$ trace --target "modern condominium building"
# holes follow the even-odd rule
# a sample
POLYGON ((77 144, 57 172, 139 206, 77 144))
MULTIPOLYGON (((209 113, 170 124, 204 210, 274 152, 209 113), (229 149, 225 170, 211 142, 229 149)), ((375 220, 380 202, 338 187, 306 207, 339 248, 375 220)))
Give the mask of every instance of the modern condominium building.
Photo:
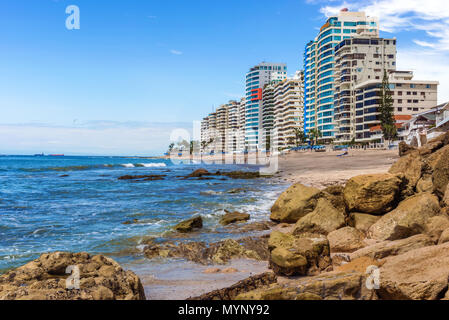
POLYGON ((272 81, 283 80, 287 77, 287 68, 286 64, 278 63, 269 63, 263 62, 253 67, 252 67, 246 75, 246 100, 245 123, 245 149, 251 151, 255 151, 260 149, 264 149, 262 139, 259 133, 261 133, 263 128, 262 124, 263 96, 263 89, 265 85, 271 83, 272 81))
POLYGON ((321 28, 316 38, 307 44, 305 50, 304 62, 305 74, 305 97, 304 126, 306 133, 317 127, 323 134, 322 140, 327 141, 333 140, 335 135, 334 110, 334 69, 335 65, 334 56, 334 47, 344 40, 349 39, 353 36, 358 34, 378 36, 379 32, 378 22, 377 18, 367 17, 364 12, 350 12, 345 8, 335 16, 330 17, 321 28))
POLYGON ((355 89, 358 84, 372 80, 378 83, 382 81, 385 72, 390 73, 396 69, 396 39, 386 39, 370 36, 357 35, 349 39, 344 40, 334 48, 334 110, 335 132, 335 141, 341 143, 349 142, 356 137, 356 119, 361 122, 360 115, 370 116, 370 113, 375 113, 378 111, 367 105, 365 109, 357 103, 355 95, 356 91, 355 89))
MULTIPOLYGON (((433 81, 413 80, 413 72, 409 71, 394 71, 389 74, 390 88, 393 100, 394 115, 399 128, 401 119, 409 119, 413 115, 422 113, 433 108, 437 105, 437 94, 439 82, 433 81)), ((380 125, 378 108, 379 106, 379 94, 382 83, 382 78, 378 79, 371 79, 358 84, 355 88, 356 109, 355 118, 355 141, 360 142, 381 142, 382 138, 380 131, 380 125)))

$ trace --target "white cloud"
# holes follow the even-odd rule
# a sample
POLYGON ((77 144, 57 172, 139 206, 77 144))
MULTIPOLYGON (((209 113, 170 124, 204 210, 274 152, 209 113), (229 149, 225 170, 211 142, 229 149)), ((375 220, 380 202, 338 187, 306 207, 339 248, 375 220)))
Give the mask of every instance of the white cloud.
POLYGON ((170 49, 170 53, 174 54, 175 55, 182 55, 183 53, 184 52, 172 49, 171 51, 170 49))

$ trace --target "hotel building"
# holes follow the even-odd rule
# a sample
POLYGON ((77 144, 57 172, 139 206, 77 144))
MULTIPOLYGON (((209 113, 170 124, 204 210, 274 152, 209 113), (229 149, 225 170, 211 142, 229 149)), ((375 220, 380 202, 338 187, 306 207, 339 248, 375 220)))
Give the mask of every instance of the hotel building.
POLYGON ((367 17, 364 12, 349 12, 345 8, 336 15, 329 18, 321 28, 317 37, 306 45, 304 58, 305 76, 305 92, 304 128, 306 133, 312 129, 317 128, 323 133, 322 142, 328 142, 333 140, 335 136, 334 107, 334 69, 335 65, 334 56, 334 48, 343 40, 349 39, 353 36, 359 34, 370 35, 378 37, 379 33, 378 20, 375 18, 367 17))

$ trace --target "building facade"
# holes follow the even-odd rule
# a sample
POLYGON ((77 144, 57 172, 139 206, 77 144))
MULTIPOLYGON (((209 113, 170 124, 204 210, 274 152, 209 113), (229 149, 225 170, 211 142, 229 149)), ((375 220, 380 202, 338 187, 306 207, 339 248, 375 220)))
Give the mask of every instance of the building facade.
POLYGON ((343 40, 349 39, 353 36, 359 34, 377 36, 379 35, 378 18, 367 17, 364 12, 350 12, 344 8, 338 15, 330 17, 321 28, 317 37, 306 45, 304 58, 305 78, 305 95, 304 128, 306 133, 315 128, 320 130, 323 136, 322 141, 327 142, 332 141, 335 136, 334 107, 334 69, 335 65, 334 56, 334 48, 343 40))
POLYGON ((263 108, 263 89, 265 86, 273 81, 280 81, 287 78, 287 68, 286 64, 280 63, 269 63, 263 62, 253 67, 252 67, 246 75, 246 99, 245 122, 245 150, 252 151, 256 151, 260 149, 264 149, 263 145, 262 132, 263 128, 262 123, 263 116, 262 112, 263 108))

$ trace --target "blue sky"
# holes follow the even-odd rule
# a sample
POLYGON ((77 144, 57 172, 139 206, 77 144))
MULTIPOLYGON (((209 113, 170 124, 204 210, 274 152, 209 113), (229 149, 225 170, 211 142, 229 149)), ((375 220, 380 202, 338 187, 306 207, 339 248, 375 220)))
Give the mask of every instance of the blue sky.
POLYGON ((249 67, 262 61, 286 62, 291 75, 302 66, 304 44, 314 37, 328 15, 344 7, 354 10, 366 10, 368 14, 379 16, 384 37, 398 37, 398 68, 415 70, 417 78, 441 81, 439 101, 449 100, 449 14, 444 1, 428 0, 425 7, 420 1, 410 0, 345 1, 297 0, 236 0, 222 1, 200 0, 110 0, 1 0, 0 8, 0 153, 64 152, 68 154, 143 155, 158 154, 164 151, 173 128, 191 128, 193 120, 199 120, 221 104, 244 95, 244 75, 249 67), (68 31, 65 27, 66 7, 73 4, 80 8, 81 29, 68 31))

